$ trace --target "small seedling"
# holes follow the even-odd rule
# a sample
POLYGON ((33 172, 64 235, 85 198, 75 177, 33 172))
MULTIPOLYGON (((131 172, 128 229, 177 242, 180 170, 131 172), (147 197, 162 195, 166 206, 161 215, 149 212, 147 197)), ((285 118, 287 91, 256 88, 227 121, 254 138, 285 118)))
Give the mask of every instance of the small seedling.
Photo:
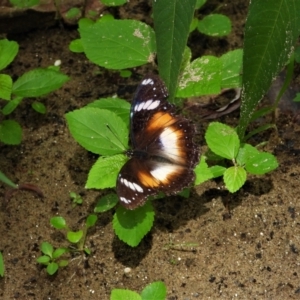
POLYGON ((160 281, 157 281, 152 283, 145 287, 141 293, 142 294, 139 294, 133 291, 126 289, 113 289, 110 296, 110 300, 125 300, 123 299, 146 300, 152 299, 159 300, 164 300, 166 299, 167 291, 166 287, 164 283, 160 281))
POLYGON ((86 254, 90 254, 90 250, 86 247, 85 246, 86 236, 89 228, 95 225, 95 224, 97 220, 97 216, 93 214, 92 214, 87 217, 83 230, 75 231, 71 231, 67 225, 65 220, 64 218, 59 216, 51 218, 50 223, 53 227, 60 230, 63 229, 67 231, 66 233, 66 237, 68 241, 76 246, 75 252, 83 252, 83 250, 86 254))
POLYGON ((83 201, 82 197, 78 194, 77 194, 74 192, 70 192, 70 195, 69 193, 71 200, 72 198, 73 203, 73 207, 75 207, 76 205, 80 205, 84 202, 83 201))
POLYGON ((59 267, 63 267, 67 266, 69 261, 64 259, 60 259, 62 255, 69 252, 69 249, 60 247, 61 248, 54 249, 54 248, 51 244, 47 242, 43 242, 41 245, 41 250, 44 255, 41 256, 37 258, 37 262, 41 264, 45 265, 48 267, 46 269, 48 274, 51 275, 55 274, 59 268, 59 267))

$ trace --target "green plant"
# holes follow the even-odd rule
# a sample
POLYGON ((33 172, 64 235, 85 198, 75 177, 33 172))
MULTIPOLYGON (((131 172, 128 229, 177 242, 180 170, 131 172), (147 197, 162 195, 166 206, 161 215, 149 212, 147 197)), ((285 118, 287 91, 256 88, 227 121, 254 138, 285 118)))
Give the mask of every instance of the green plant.
POLYGON ((60 247, 56 249, 48 242, 43 242, 41 245, 41 250, 44 255, 37 258, 37 262, 47 266, 46 270, 49 275, 53 275, 61 267, 67 266, 69 262, 69 259, 60 259, 62 255, 72 252, 72 253, 83 252, 89 255, 91 253, 89 248, 85 247, 86 236, 89 228, 95 225, 97 219, 97 215, 90 214, 86 219, 85 225, 83 230, 76 231, 71 231, 67 225, 65 220, 63 217, 57 216, 50 219, 50 224, 55 228, 59 230, 66 230, 66 237, 68 241, 72 244, 72 247, 60 247))
POLYGON ((2 253, 0 251, 0 276, 3 277, 4 276, 5 268, 3 257, 2 253))
MULTIPOLYGON (((21 102, 25 98, 32 97, 34 98, 43 96, 61 87, 65 82, 69 80, 69 77, 61 73, 57 67, 50 67, 46 68, 38 68, 25 73, 14 82, 10 76, 6 74, 0 74, 0 98, 8 102, 2 107, 1 112, 4 116, 11 114, 21 102)), ((21 143, 22 133, 21 127, 15 120, 3 120, 0 124, 0 141, 7 144, 14 145, 21 143)), ((8 66, 14 59, 18 52, 18 43, 4 39, 0 41, 0 70, 2 70, 8 66)), ((32 102, 32 108, 39 113, 45 113, 46 109, 43 103, 36 101, 32 102)))
POLYGON ((160 281, 158 281, 150 284, 145 287, 141 293, 142 294, 139 294, 133 291, 126 289, 113 289, 110 296, 110 300, 122 300, 126 299, 135 300, 148 300, 152 299, 159 300, 165 300, 166 298, 167 292, 166 287, 164 283, 160 281))
POLYGON ((40 0, 9 0, 10 3, 15 7, 23 9, 30 8, 30 7, 38 5, 40 2, 40 0))
POLYGON ((225 159, 230 161, 234 165, 227 168, 221 165, 214 165, 210 169, 214 177, 222 176, 226 187, 231 193, 238 191, 244 184, 247 177, 247 173, 255 175, 262 175, 268 172, 272 171, 278 167, 278 163, 275 157, 271 154, 266 152, 262 152, 249 144, 240 142, 238 135, 234 129, 224 124, 213 122, 209 124, 205 136, 207 144, 210 149, 215 155, 211 156, 211 160, 221 161, 225 159))
POLYGON ((77 194, 74 192, 70 192, 70 194, 69 195, 73 202, 73 207, 75 207, 76 205, 80 205, 84 202, 83 201, 82 197, 78 194, 77 194))
POLYGON ((39 263, 47 266, 46 269, 48 274, 51 275, 55 274, 59 268, 60 267, 64 267, 68 265, 68 260, 64 259, 60 259, 62 255, 69 252, 70 251, 66 248, 61 247, 56 249, 49 243, 47 242, 43 242, 40 247, 41 251, 44 255, 41 256, 37 258, 37 262, 39 263))

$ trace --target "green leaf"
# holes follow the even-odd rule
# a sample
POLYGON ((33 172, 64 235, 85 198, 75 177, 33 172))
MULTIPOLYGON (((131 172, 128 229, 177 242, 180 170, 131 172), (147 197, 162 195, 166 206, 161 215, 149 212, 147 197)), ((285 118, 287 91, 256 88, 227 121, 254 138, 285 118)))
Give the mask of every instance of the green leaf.
POLYGON ((50 261, 50 257, 46 255, 45 255, 38 257, 36 261, 41 264, 48 265, 50 261))
POLYGON ((114 20, 106 22, 98 22, 93 24, 81 26, 79 22, 79 30, 85 54, 89 60, 98 65, 110 69, 119 69, 130 68, 142 65, 152 61, 156 47, 155 46, 155 38, 153 29, 144 23, 134 20, 114 20))
POLYGON ((161 1, 152 1, 153 9, 153 16, 157 47, 157 56, 159 72, 160 75, 164 81, 168 89, 169 95, 169 100, 172 102, 175 96, 176 89, 183 55, 187 42, 196 4, 196 0, 188 0, 184 1, 180 0, 167 0, 161 1))
POLYGON ((56 248, 58 249, 54 250, 52 257, 54 259, 56 259, 61 256, 67 252, 68 252, 68 249, 66 248, 56 248))
POLYGON ((87 189, 94 188, 98 189, 111 188, 116 186, 116 182, 118 174, 121 168, 128 159, 124 154, 118 154, 120 155, 115 155, 107 157, 102 156, 98 158, 98 159, 95 163, 90 170, 86 184, 85 188, 87 189))
POLYGON ((220 58, 222 65, 222 78, 221 87, 225 89, 226 88, 236 88, 241 87, 242 83, 242 66, 243 50, 241 49, 235 49, 237 50, 230 51, 225 54, 220 58))
POLYGON ((42 243, 40 248, 42 252, 46 255, 47 255, 52 258, 53 250, 54 250, 52 245, 51 244, 47 242, 44 242, 42 243))
POLYGON ((254 147, 249 144, 242 144, 240 148, 238 154, 236 158, 237 163, 241 166, 245 165, 248 160, 254 157, 260 153, 258 149, 254 147))
POLYGON ((13 188, 18 188, 18 185, 17 185, 10 180, 5 174, 0 171, 0 181, 1 181, 13 188))
POLYGON ((0 40, 0 70, 1 70, 8 66, 14 59, 18 52, 19 48, 18 43, 14 41, 8 41, 7 39, 4 39, 0 40))
POLYGON ((94 226, 97 221, 97 219, 98 219, 96 215, 92 214, 88 215, 88 216, 86 220, 86 227, 88 228, 94 226))
POLYGON ((165 284, 161 281, 156 281, 158 282, 154 282, 146 286, 141 293, 142 300, 154 300, 152 299, 159 300, 165 300, 167 296, 167 290, 165 284))
POLYGON ((70 112, 65 115, 66 117, 69 129, 74 139, 84 148, 94 153, 104 155, 114 155, 125 151, 128 144, 128 128, 121 118, 111 111, 104 109, 99 109, 91 107, 84 107, 84 108, 70 112))
POLYGON ((197 0, 196 3, 196 9, 198 9, 202 7, 206 2, 206 0, 197 0))
POLYGON ((185 68, 181 77, 176 95, 176 97, 181 97, 185 98, 189 97, 196 96, 211 94, 216 94, 220 93, 221 85, 221 71, 222 67, 221 62, 217 57, 211 56, 203 56, 203 57, 196 59, 185 68))
POLYGON ((80 9, 76 7, 73 7, 70 9, 64 14, 67 19, 76 19, 80 18, 81 14, 81 10, 80 9))
POLYGON ((278 163, 276 159, 271 153, 261 152, 252 157, 246 161, 245 167, 247 171, 248 172, 252 174, 259 175, 272 171, 278 167, 278 163))
POLYGON ((224 182, 226 187, 229 191, 229 192, 233 193, 240 189, 242 187, 246 180, 247 176, 247 174, 244 168, 239 166, 235 166, 228 168, 224 173, 224 182))
POLYGON ((15 81, 13 85, 13 89, 12 93, 18 96, 23 97, 37 97, 45 95, 53 91, 58 89, 65 83, 69 80, 68 76, 58 71, 52 69, 46 68, 48 69, 38 68, 40 69, 35 69, 25 73, 15 81))
MULTIPOLYGON (((137 293, 133 291, 124 289, 113 289, 110 296, 110 300, 142 300, 141 296, 137 293)), ((152 300, 154 300, 153 298, 152 300)))
MULTIPOLYGON (((11 99, 12 83, 13 85, 12 78, 8 75, 4 74, 0 74, 0 98, 5 100, 9 100, 11 99)), ((0 64, 1 62, 1 57, 0 59, 0 64)), ((1 49, 0 51, 1 53, 1 49)))
POLYGON ((81 39, 76 39, 72 41, 71 41, 69 45, 69 49, 71 52, 78 53, 83 53, 84 51, 84 50, 81 39))
POLYGON ((46 269, 48 274, 51 275, 55 274, 57 272, 58 268, 58 264, 54 262, 50 262, 52 263, 49 263, 46 269))
POLYGON ((32 104, 32 108, 39 113, 44 114, 46 113, 46 108, 44 104, 40 102, 36 101, 35 100, 32 104))
POLYGON ((293 50, 295 43, 299 36, 300 32, 300 1, 296 0, 282 0, 266 1, 254 0, 250 2, 248 15, 245 28, 243 66, 243 90, 241 108, 241 116, 238 128, 238 133, 241 140, 243 140, 244 134, 247 126, 257 105, 268 90, 272 81, 287 62, 293 50))
POLYGON ((67 232, 67 238, 69 242, 74 243, 78 243, 81 239, 83 235, 83 231, 81 230, 80 230, 76 232, 70 231, 67 232))
POLYGON ((20 104, 23 99, 23 97, 17 97, 7 103, 4 107, 3 106, 2 112, 4 115, 8 115, 14 111, 16 107, 20 104))
POLYGON ((6 144, 12 145, 16 145, 21 143, 22 137, 22 129, 21 127, 16 121, 12 120, 5 120, 0 123, 0 141, 1 141, 6 144))
POLYGON ((300 93, 296 93, 296 97, 292 100, 295 102, 300 102, 300 93))
POLYGON ((123 241, 127 244, 132 247, 136 247, 140 242, 145 235, 151 230, 153 224, 154 218, 154 213, 152 205, 150 201, 147 201, 145 205, 134 210, 126 210, 124 207, 120 206, 117 209, 113 219, 113 227, 117 236, 123 241))
POLYGON ((231 22, 229 18, 223 15, 219 14, 211 14, 198 21, 198 27, 197 27, 200 32, 204 34, 216 37, 219 37, 228 35, 231 31, 231 22))
POLYGON ((114 207, 118 202, 118 196, 115 194, 111 194, 113 193, 106 195, 100 198, 100 199, 97 203, 95 209, 94 207, 94 212, 97 213, 99 213, 107 211, 114 207))
POLYGON ((297 63, 300 63, 300 46, 297 46, 295 47, 294 58, 297 63))
POLYGON ((54 228, 59 229, 65 229, 66 227, 66 222, 64 218, 60 216, 55 216, 57 217, 53 217, 50 219, 50 223, 54 228))
POLYGON ((209 169, 204 156, 201 156, 201 158, 200 162, 196 167, 194 170, 196 175, 195 184, 196 185, 198 185, 214 177, 213 176, 213 175, 210 169, 209 169))
POLYGON ((237 134, 235 130, 227 125, 216 122, 213 122, 209 124, 206 132, 205 137, 208 147, 215 153, 220 156, 231 160, 235 158, 238 152, 240 146, 240 142, 237 134))
POLYGON ((64 267, 68 265, 69 263, 69 261, 67 260, 60 260, 58 263, 59 267, 64 267))
POLYGON ((128 2, 126 1, 128 0, 101 0, 102 3, 107 6, 120 6, 128 2))
POLYGON ((210 170, 213 176, 213 178, 216 178, 224 175, 224 173, 226 170, 226 168, 222 166, 216 165, 211 167, 210 166, 210 170))
POLYGON ((29 8, 37 5, 40 3, 40 0, 9 0, 10 3, 14 6, 18 8, 23 9, 29 8))
POLYGON ((5 268, 3 257, 2 253, 0 251, 0 276, 3 277, 4 276, 5 268))
POLYGON ((129 128, 130 103, 122 99, 118 98, 102 98, 97 100, 93 102, 88 104, 87 107, 93 107, 101 109, 105 109, 109 110, 113 112, 122 119, 129 128))

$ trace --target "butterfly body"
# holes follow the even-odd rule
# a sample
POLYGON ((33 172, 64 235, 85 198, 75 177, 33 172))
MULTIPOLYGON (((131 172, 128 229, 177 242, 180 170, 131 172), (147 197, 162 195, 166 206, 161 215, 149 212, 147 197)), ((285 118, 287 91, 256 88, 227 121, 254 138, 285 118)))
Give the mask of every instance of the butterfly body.
POLYGON ((131 150, 126 151, 129 158, 119 173, 117 180, 117 191, 121 204, 129 209, 133 209, 144 204, 148 197, 163 192, 168 195, 174 194, 186 187, 194 180, 194 174, 193 169, 199 161, 199 149, 193 141, 195 130, 194 125, 189 121, 181 116, 176 115, 174 106, 167 101, 168 94, 165 85, 158 76, 152 75, 144 79, 141 83, 138 88, 131 106, 130 117, 130 138, 131 150))

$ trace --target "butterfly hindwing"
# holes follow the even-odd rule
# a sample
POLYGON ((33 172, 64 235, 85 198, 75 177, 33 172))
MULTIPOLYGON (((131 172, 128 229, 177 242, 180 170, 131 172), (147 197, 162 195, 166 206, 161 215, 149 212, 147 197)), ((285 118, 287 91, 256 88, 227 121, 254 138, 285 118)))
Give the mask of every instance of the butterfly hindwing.
POLYGON ((193 141, 195 130, 194 125, 188 120, 175 114, 175 107, 165 99, 168 95, 164 84, 158 76, 153 75, 145 78, 139 86, 131 106, 130 119, 130 137, 132 149, 128 153, 130 158, 124 165, 119 173, 117 181, 117 191, 121 204, 129 209, 134 209, 139 206, 144 204, 149 196, 162 192, 169 195, 179 192, 193 181, 195 176, 193 169, 199 161, 199 150, 197 146, 193 141))

